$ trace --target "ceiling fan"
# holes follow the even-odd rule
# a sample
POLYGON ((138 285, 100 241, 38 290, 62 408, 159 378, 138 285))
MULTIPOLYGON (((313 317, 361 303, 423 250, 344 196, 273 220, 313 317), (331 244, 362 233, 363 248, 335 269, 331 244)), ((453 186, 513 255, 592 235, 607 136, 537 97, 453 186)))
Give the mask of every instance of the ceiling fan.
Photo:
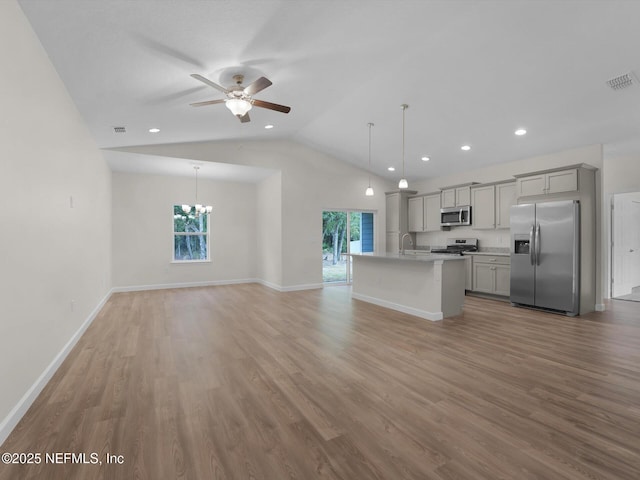
POLYGON ((269 109, 285 113, 289 113, 291 109, 290 107, 259 100, 253 98, 253 95, 272 85, 272 82, 265 77, 261 77, 246 87, 241 86, 245 76, 240 74, 234 75, 233 78, 236 83, 227 89, 198 74, 191 74, 191 77, 204 83, 220 91, 225 94, 228 98, 192 103, 189 105, 194 106, 202 106, 216 104, 224 102, 229 110, 238 117, 242 124, 251 121, 248 112, 254 105, 258 107, 269 109))

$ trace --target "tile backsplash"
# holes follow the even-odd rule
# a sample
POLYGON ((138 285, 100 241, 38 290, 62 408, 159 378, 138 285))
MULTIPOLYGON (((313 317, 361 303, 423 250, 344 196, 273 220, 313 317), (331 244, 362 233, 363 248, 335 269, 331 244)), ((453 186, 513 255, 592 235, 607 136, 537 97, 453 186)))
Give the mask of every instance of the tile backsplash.
POLYGON ((506 229, 494 230, 475 230, 470 227, 453 227, 448 231, 416 233, 416 241, 417 247, 424 246, 422 247, 430 246, 434 247, 439 246, 445 246, 448 238, 477 238, 479 241, 479 246, 480 250, 491 251, 495 248, 495 252, 504 251, 509 248, 510 238, 510 230, 506 229))

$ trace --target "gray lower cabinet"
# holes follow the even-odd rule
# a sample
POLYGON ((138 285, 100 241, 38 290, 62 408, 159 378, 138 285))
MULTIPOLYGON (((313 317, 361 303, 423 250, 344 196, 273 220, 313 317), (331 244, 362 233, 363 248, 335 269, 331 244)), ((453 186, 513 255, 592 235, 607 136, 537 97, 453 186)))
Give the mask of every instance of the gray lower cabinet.
POLYGON ((502 256, 474 255, 472 268, 473 272, 473 280, 472 291, 496 295, 505 296, 510 296, 510 258, 507 256, 502 256))
POLYGON ((465 259, 466 274, 465 279, 465 290, 471 291, 473 288, 473 258, 470 256, 466 256, 465 259))

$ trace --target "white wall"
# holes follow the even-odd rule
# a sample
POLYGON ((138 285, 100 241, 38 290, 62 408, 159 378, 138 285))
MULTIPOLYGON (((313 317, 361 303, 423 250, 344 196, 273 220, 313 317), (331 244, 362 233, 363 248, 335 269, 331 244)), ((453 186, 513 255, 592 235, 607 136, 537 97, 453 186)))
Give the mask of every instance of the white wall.
POLYGON ((267 285, 278 288, 282 285, 282 182, 281 173, 279 172, 261 181, 257 188, 256 223, 257 234, 256 239, 257 266, 256 267, 257 277, 267 285))
POLYGON ((627 156, 611 158, 607 158, 604 162, 605 165, 603 179, 603 191, 605 198, 610 196, 615 193, 622 193, 640 191, 640 155, 634 156, 627 156))
POLYGON ((110 288, 110 173, 65 88, 16 2, 3 0, 0 4, 0 63, 3 67, 0 77, 0 103, 2 107, 0 126, 0 241, 1 258, 0 281, 0 444, 33 400, 55 368, 49 368, 65 356, 58 356, 77 332, 92 319, 96 309, 105 298, 110 288))
POLYGON ((611 206, 612 196, 617 193, 623 193, 640 191, 640 155, 632 155, 610 158, 606 158, 604 162, 603 187, 603 233, 604 243, 607 247, 603 257, 605 260, 604 270, 606 274, 605 279, 605 294, 606 298, 610 298, 611 292, 611 268, 612 263, 611 254, 611 206))
POLYGON ((173 204, 193 204, 195 187, 194 178, 114 172, 112 182, 113 283, 116 289, 189 284, 242 281, 256 278, 256 184, 208 180, 201 177, 198 181, 198 200, 214 207, 210 219, 210 250, 211 262, 188 264, 172 263, 173 245, 173 204))
MULTIPOLYGON (((281 246, 282 252, 281 283, 273 286, 287 290, 318 286, 322 283, 321 253, 322 249, 322 210, 349 209, 376 211, 376 248, 383 252, 385 247, 384 217, 385 207, 384 191, 393 189, 391 184, 377 177, 372 177, 372 185, 375 191, 375 197, 365 197, 364 192, 368 183, 368 174, 364 171, 324 154, 302 145, 285 141, 257 141, 253 142, 204 142, 123 148, 118 150, 139 153, 207 161, 223 162, 270 168, 281 172, 281 211, 282 229, 281 246)), ((260 195, 264 196, 276 193, 276 188, 265 188, 260 195)))

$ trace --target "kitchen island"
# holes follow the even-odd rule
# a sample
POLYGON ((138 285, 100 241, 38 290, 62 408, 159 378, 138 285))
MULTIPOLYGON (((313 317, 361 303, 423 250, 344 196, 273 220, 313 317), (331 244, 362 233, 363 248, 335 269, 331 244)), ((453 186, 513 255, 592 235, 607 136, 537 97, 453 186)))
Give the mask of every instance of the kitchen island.
POLYGON ((465 281, 465 264, 463 256, 434 254, 422 255, 396 254, 387 253, 378 255, 362 254, 353 254, 353 275, 352 298, 364 301, 434 321, 460 314, 464 303, 465 281))

